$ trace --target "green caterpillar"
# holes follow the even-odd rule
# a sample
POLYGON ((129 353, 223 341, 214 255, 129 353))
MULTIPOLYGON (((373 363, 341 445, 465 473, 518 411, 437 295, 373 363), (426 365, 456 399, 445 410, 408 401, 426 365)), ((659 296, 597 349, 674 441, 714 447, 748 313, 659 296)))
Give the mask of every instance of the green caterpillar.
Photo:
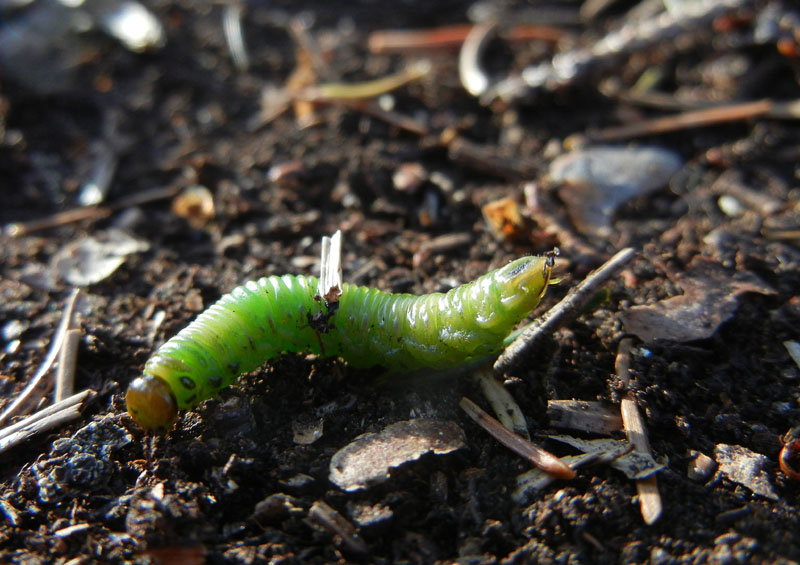
POLYGON ((524 257, 445 293, 423 295, 395 294, 344 283, 338 303, 328 305, 317 294, 318 279, 308 276, 269 276, 237 287, 201 314, 197 319, 158 349, 145 365, 143 374, 130 384, 125 398, 129 414, 143 429, 165 432, 173 425, 179 409, 190 409, 234 382, 240 374, 254 370, 265 361, 286 352, 309 352, 327 356, 339 356, 355 367, 381 366, 394 372, 428 368, 436 370, 449 369, 498 353, 516 325, 537 306, 549 283, 555 256, 551 254, 543 257, 524 257))

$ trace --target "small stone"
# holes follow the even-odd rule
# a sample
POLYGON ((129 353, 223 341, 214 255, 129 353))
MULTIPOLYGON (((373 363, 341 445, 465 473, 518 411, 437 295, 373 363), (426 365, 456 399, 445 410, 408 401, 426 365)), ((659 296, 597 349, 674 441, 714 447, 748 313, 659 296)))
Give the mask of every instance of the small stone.
POLYGON ((687 472, 687 476, 692 480, 698 482, 704 482, 710 478, 717 469, 717 464, 712 458, 700 452, 694 452, 695 455, 689 463, 687 472))

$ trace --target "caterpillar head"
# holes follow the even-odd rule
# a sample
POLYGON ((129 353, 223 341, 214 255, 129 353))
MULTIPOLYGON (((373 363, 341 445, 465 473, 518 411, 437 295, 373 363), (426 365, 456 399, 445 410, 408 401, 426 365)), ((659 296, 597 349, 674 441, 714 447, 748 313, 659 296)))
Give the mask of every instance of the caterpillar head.
POLYGON ((177 402, 167 383, 160 378, 145 373, 131 382, 126 394, 126 401, 128 412, 133 420, 144 429, 149 432, 165 433, 171 428, 177 417, 177 402))
POLYGON ((496 272, 500 302, 505 309, 511 311, 518 311, 524 316, 534 308, 545 293, 551 281, 551 274, 555 259, 555 253, 551 253, 544 256, 532 256, 520 258, 510 263, 496 272))

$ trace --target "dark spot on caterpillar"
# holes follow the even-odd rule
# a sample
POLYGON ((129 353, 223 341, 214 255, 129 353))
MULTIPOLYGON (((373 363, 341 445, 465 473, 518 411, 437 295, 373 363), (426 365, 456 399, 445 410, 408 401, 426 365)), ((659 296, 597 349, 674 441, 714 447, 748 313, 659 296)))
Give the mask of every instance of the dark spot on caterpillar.
POLYGON ((252 337, 248 336, 247 337, 251 349, 256 352, 256 346, 252 337))
POLYGON ((326 312, 318 311, 313 314, 309 313, 307 315, 308 328, 309 327, 318 333, 328 333, 332 330, 334 326, 331 321, 335 314, 336 308, 334 308, 330 311, 326 312))
POLYGON ((308 325, 314 332, 319 345, 321 354, 325 356, 325 346, 320 335, 329 333, 333 327, 332 319, 338 306, 338 301, 331 310, 327 312, 318 311, 313 314, 307 312, 307 319, 308 325))
POLYGON ((180 377, 180 382, 183 387, 189 390, 193 390, 196 388, 196 384, 191 378, 184 376, 185 377, 180 377))
MULTIPOLYGON (((222 386, 223 382, 223 378, 217 375, 209 376, 209 383, 213 389, 218 389, 222 386)), ((239 364, 230 364, 229 367, 233 373, 238 372, 239 364)))

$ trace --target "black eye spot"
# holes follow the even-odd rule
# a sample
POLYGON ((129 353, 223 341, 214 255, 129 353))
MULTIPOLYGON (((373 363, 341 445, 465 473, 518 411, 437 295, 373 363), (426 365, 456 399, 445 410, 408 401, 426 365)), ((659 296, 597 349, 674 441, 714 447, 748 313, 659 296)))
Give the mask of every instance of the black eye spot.
POLYGON ((193 390, 196 388, 196 384, 191 378, 187 377, 183 376, 185 377, 180 377, 180 382, 183 387, 188 390, 193 390))
MULTIPOLYGON (((218 376, 213 376, 209 377, 209 384, 210 384, 212 388, 217 389, 221 387, 223 381, 222 377, 218 376)), ((234 371, 234 372, 238 371, 238 364, 237 367, 234 371)))

